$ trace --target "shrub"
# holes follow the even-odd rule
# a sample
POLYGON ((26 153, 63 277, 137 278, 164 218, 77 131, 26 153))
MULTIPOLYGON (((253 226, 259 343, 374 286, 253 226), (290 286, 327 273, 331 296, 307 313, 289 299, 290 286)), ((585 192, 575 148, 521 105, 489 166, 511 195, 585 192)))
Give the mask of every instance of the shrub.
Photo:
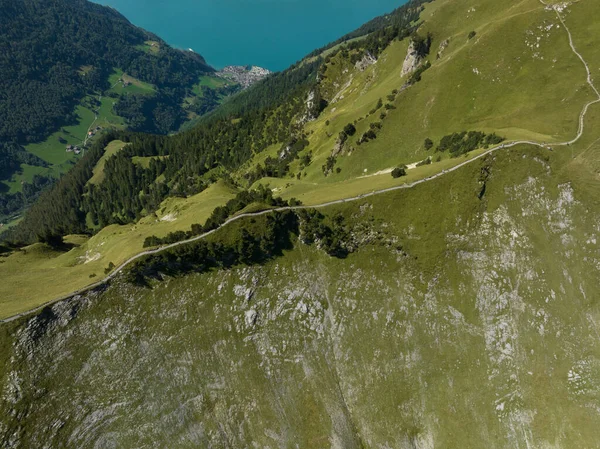
POLYGON ((432 140, 428 138, 426 138, 424 142, 424 146, 425 150, 429 150, 433 148, 434 144, 432 140))
POLYGON ((470 40, 475 37, 477 33, 475 32, 477 31, 471 31, 468 36, 469 41, 470 40))
POLYGON ((391 174, 393 178, 399 178, 405 176, 406 176, 406 166, 402 166, 400 167, 394 168, 394 169, 391 174))
POLYGON ((348 136, 352 136, 356 133, 356 129, 354 125, 350 123, 344 127, 344 128, 343 132, 348 136))
POLYGON ((373 140, 376 139, 377 135, 375 131, 372 129, 370 129, 364 133, 360 140, 361 143, 368 142, 369 140, 373 140))
POLYGON ((429 165, 433 162, 432 161, 431 157, 429 157, 424 160, 417 163, 417 167, 423 166, 425 165, 429 165))
POLYGON ((412 85, 422 80, 422 74, 431 67, 431 65, 430 61, 427 61, 427 62, 419 67, 412 75, 408 81, 408 84, 412 85))
POLYGON ((113 262, 110 262, 108 266, 105 268, 104 272, 105 274, 109 274, 115 267, 115 266, 113 262))
POLYGON ((453 157, 456 157, 474 150, 478 148, 484 148, 487 146, 499 144, 505 139, 493 133, 494 134, 487 135, 483 132, 471 131, 462 131, 464 132, 455 133, 445 136, 441 139, 436 151, 449 151, 453 157))

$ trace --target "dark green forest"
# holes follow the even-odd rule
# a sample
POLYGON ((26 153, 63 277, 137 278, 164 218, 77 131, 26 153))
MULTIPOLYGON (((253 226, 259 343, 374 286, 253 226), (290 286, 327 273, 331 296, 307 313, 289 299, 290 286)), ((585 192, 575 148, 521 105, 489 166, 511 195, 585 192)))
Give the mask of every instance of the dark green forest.
MULTIPOLYGON (((28 153, 22 146, 30 143, 43 141, 62 126, 76 123, 75 107, 88 94, 98 94, 108 88, 108 77, 114 68, 119 68, 134 77, 157 87, 156 95, 139 95, 127 94, 116 100, 115 112, 125 118, 130 129, 164 134, 177 130, 186 119, 186 113, 181 106, 184 98, 200 75, 214 71, 198 54, 173 49, 154 35, 134 26, 115 10, 83 0, 1 0, 0 5, 0 132, 0 179, 9 179, 24 164, 46 167, 48 163, 28 153), (144 42, 150 39, 160 43, 160 50, 155 53, 144 51, 144 42)), ((3 220, 27 207, 41 191, 31 192, 52 180, 47 178, 42 184, 38 181, 29 184, 28 192, 9 195, 0 190, 0 216, 3 220)), ((199 101, 195 108, 204 113, 218 105, 208 94, 207 101, 199 101)))
MULTIPOLYGON (((272 214, 244 219, 233 223, 232 227, 226 235, 213 241, 200 240, 188 245, 176 247, 158 254, 147 256, 136 262, 126 271, 125 277, 129 282, 142 286, 148 286, 151 282, 162 281, 165 275, 172 276, 182 276, 194 272, 199 273, 220 268, 228 268, 242 264, 248 265, 262 263, 282 254, 283 250, 292 248, 295 240, 299 238, 304 245, 315 245, 332 257, 344 258, 357 249, 351 241, 349 227, 343 215, 339 214, 328 217, 313 209, 295 211, 276 211, 272 214)), ((172 238, 172 243, 190 236, 185 233, 178 236, 175 232, 172 238)), ((167 242, 155 241, 151 245, 167 242)))
POLYGON ((172 49, 156 36, 134 26, 115 10, 82 0, 3 0, 0 4, 0 46, 3 50, 0 54, 0 140, 21 143, 40 141, 59 127, 72 121, 74 108, 86 93, 109 88, 107 79, 112 69, 118 67, 134 77, 165 89, 159 104, 171 105, 176 100, 183 98, 185 87, 193 84, 201 73, 213 71, 199 54, 172 49), (160 52, 155 56, 137 47, 149 39, 161 42, 160 52), (91 70, 83 72, 79 69, 83 66, 92 66, 91 70))

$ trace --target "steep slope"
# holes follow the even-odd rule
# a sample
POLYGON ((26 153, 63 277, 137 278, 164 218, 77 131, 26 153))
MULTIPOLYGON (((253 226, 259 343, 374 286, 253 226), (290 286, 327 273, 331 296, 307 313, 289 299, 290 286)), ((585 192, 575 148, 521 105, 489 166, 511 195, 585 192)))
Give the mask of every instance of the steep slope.
MULTIPOLYGON (((441 142, 426 130, 440 129, 438 136, 470 128, 471 124, 448 110, 426 129, 419 115, 424 107, 432 117, 436 110, 462 101, 460 90, 451 88, 438 92, 437 85, 445 83, 445 77, 433 78, 438 72, 444 74, 455 62, 462 68, 475 43, 466 36, 464 45, 454 47, 448 37, 450 23, 458 36, 490 19, 490 24, 515 19, 513 6, 479 3, 467 6, 470 15, 479 10, 481 17, 470 23, 460 20, 464 11, 453 9, 452 3, 441 0, 427 5, 421 17, 429 17, 418 31, 421 35, 438 28, 444 33, 435 35, 429 47, 442 55, 422 75, 421 82, 409 83, 400 74, 409 40, 393 41, 380 52, 379 59, 362 69, 350 63, 381 40, 369 38, 328 54, 320 71, 320 83, 312 88, 311 80, 319 61, 300 64, 259 84, 217 111, 222 116, 216 124, 211 121, 183 135, 157 142, 142 136, 132 137, 140 143, 127 151, 99 189, 78 199, 78 193, 51 195, 22 224, 19 238, 29 242, 37 235, 88 232, 91 219, 96 221, 94 230, 111 223, 135 222, 146 213, 145 223, 159 222, 161 215, 154 215, 165 195, 193 194, 226 171, 234 170, 246 158, 255 155, 232 174, 241 187, 258 178, 257 184, 267 184, 286 199, 297 198, 309 205, 358 196, 376 190, 403 186, 435 176, 480 156, 487 150, 482 148, 457 157, 447 151, 425 150, 421 142, 406 176, 396 180, 389 175, 393 167, 407 162, 410 146, 390 144, 390 138, 421 140, 428 135, 441 142), (301 100, 310 90, 330 101, 316 120, 305 123, 307 111, 301 100), (336 157, 331 157, 338 134, 348 122, 356 124, 355 134, 336 157), (146 170, 142 173, 128 158, 145 157, 148 163, 152 154, 165 172, 146 170), (370 123, 382 123, 375 138, 358 145, 353 142, 370 123), (441 105, 424 106, 432 91, 445 98, 441 105), (370 112, 378 98, 386 98, 390 107, 370 112), (394 86, 402 86, 393 100, 382 96, 394 86), (324 177, 323 168, 333 158, 332 172, 324 177), (339 96, 339 87, 349 78, 351 82, 339 96), (147 180, 158 174, 157 183, 147 187, 147 180), (266 172, 265 167, 278 174, 260 179, 266 172), (291 132, 292 138, 282 145, 272 143, 285 139, 291 132), (126 190, 118 179, 128 178, 126 190), (435 11, 450 8, 443 17, 435 11), (415 167, 418 160, 433 163, 415 167), (241 114, 233 121, 228 112, 241 114), (415 100, 414 108, 408 101, 415 100)), ((560 24, 559 33, 553 32, 556 51, 577 76, 564 81, 563 73, 547 65, 541 73, 545 59, 518 56, 524 75, 518 80, 533 83, 547 75, 549 84, 566 95, 560 107, 546 108, 530 121, 520 120, 524 128, 512 135, 501 122, 539 104, 535 98, 525 97, 520 103, 494 109, 499 127, 484 130, 544 143, 547 136, 534 131, 536 124, 559 120, 557 109, 569 118, 569 129, 553 139, 571 139, 577 135, 578 119, 584 106, 594 99, 594 93, 586 81, 585 67, 569 44, 567 30, 560 24)), ((102 251, 82 245, 66 255, 66 260, 75 260, 88 249, 100 255, 97 264, 117 266, 141 249, 130 244, 117 260, 108 259, 112 238, 102 251)), ((517 5, 517 17, 543 14, 547 29, 554 30, 559 19, 553 10, 540 3, 525 1, 517 5)), ((10 281, 7 285, 7 303, 42 303, 54 297, 47 291, 20 289, 16 295, 10 281)), ((571 19, 572 9, 589 10, 590 3, 580 2, 561 13, 572 30, 588 27, 591 15, 580 14, 571 19)), ((82 270, 70 263, 63 268, 79 273, 70 278, 70 285, 82 286, 93 283, 80 273, 99 274, 90 267, 82 270)), ((489 91, 473 85, 481 91, 478 105, 501 103, 501 89, 489 91)), ((524 38, 517 48, 529 51, 530 25, 508 30, 511 35, 524 38)), ((489 53, 508 59, 513 48, 506 50, 498 43, 492 52, 488 45, 480 63, 486 65, 489 53)), ((504 85, 507 95, 516 96, 519 84, 508 76, 504 85)), ((9 279, 18 271, 8 262, 4 276, 9 279)), ((161 227, 155 234, 160 238, 169 233, 161 227)), ((588 57, 590 66, 597 63, 591 52, 588 57)), ((129 240, 138 241, 141 235, 132 233, 129 240)), ((178 223, 173 223, 173 231, 183 231, 178 223)), ((69 288, 58 285, 57 289, 66 294, 69 288)), ((143 237, 153 231, 144 225, 143 237)), ((537 90, 545 95, 546 83, 537 90)))
MULTIPOLYGON (((422 66, 428 59, 432 66, 423 73, 421 82, 408 85, 411 74, 401 76, 403 63, 409 46, 409 39, 392 43, 376 61, 362 70, 355 65, 356 52, 337 52, 323 72, 320 91, 329 104, 317 120, 307 125, 306 130, 310 143, 299 157, 309 153, 313 162, 307 167, 292 163, 290 173, 299 179, 266 180, 285 194, 307 201, 321 189, 313 185, 347 183, 366 175, 380 174, 387 177, 394 166, 416 163, 427 158, 447 160, 448 152, 435 152, 435 148, 444 136, 463 131, 493 132, 509 140, 530 140, 542 143, 565 142, 577 135, 582 105, 598 97, 586 82, 585 68, 570 46, 567 32, 553 10, 537 0, 491 3, 487 1, 447 2, 442 0, 427 4, 421 16, 423 23, 418 32, 422 37, 431 32, 433 37, 429 55, 423 58, 422 66), (349 122, 355 125, 356 133, 339 152, 335 150, 339 134, 349 122), (330 157, 335 157, 333 173, 325 178, 322 168, 330 157), (376 137, 358 145, 357 140, 375 125, 376 137), (424 139, 431 139, 435 145, 433 151, 424 149, 424 139), (471 31, 477 32, 474 38, 468 38, 471 31)), ((565 12, 566 20, 574 30, 592 26, 590 2, 572 4, 565 12)), ((589 54, 590 64, 597 64, 596 55, 589 54)), ((585 45, 583 39, 580 44, 583 52, 585 45)))
POLYGON ((303 244, 268 264, 166 280, 148 290, 119 281, 108 288, 56 305, 8 330, 15 345, 4 350, 4 444, 8 447, 52 446, 219 447, 433 447, 595 447, 600 418, 594 405, 600 390, 598 371, 598 272, 597 248, 599 207, 576 182, 569 182, 563 175, 572 158, 525 146, 490 157, 443 178, 410 191, 394 193, 326 211, 342 213, 361 249, 341 261, 303 244), (480 200, 481 174, 485 173, 486 193, 480 200))
MULTIPOLYGON (((116 154, 124 164, 169 165, 160 176, 177 189, 223 175, 226 179, 189 198, 167 198, 154 213, 123 226, 111 225, 90 239, 68 236, 71 251, 36 244, 0 258, 1 289, 11 284, 24 287, 30 275, 67 279, 46 288, 54 295, 91 283, 85 276, 140 251, 141 241, 156 229, 157 240, 191 225, 195 241, 145 256, 99 287, 0 326, 0 440, 5 447, 291 447, 362 448, 504 447, 563 448, 596 447, 600 438, 599 304, 600 180, 600 108, 593 75, 600 67, 592 1, 549 5, 537 1, 437 0, 425 6, 417 37, 383 40, 367 38, 326 52, 316 84, 308 61, 248 92, 247 98, 259 98, 263 88, 301 79, 294 91, 280 90, 282 103, 266 97, 260 107, 241 100, 220 113, 192 132, 173 139, 154 140, 132 135, 130 145, 116 154), (238 218, 215 230, 206 225, 211 209, 233 197, 232 178, 239 183, 269 184, 286 198, 299 197, 306 204, 247 216, 241 214, 267 208, 264 204, 245 204, 238 218), (443 138, 465 130, 501 134, 507 141, 489 146, 480 134, 443 138), (407 175, 392 179, 389 169, 429 157, 432 163, 406 167, 407 175), (215 156, 218 143, 231 143, 228 154, 215 156), (356 143, 371 128, 376 136, 356 143), (403 66, 416 70, 401 77, 403 66)), ((14 313, 48 301, 47 293, 33 287, 29 294, 1 305, 14 313)))

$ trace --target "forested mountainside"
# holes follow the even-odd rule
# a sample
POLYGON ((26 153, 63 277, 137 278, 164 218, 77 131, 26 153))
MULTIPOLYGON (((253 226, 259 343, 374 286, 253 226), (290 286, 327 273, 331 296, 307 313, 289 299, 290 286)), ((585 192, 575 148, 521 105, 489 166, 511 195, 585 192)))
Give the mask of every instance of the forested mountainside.
MULTIPOLYGON (((4 50, 0 56, 0 84, 2 99, 0 103, 0 140, 24 143, 43 140, 60 126, 72 122, 75 106, 87 93, 108 89, 108 78, 115 67, 140 80, 165 89, 162 93, 167 98, 154 100, 164 108, 171 107, 177 101, 182 102, 186 88, 194 84, 200 74, 213 72, 200 55, 172 49, 156 36, 134 26, 115 10, 83 0, 3 0, 0 6, 0 17, 3 25, 0 31, 0 42, 4 50), (152 41, 157 48, 156 52, 146 49, 146 41, 152 41)), ((175 128, 158 120, 150 129, 168 131, 175 128)))
POLYGON ((235 81, 216 76, 214 71, 201 56, 192 52, 173 49, 158 37, 133 25, 115 10, 83 0, 1 0, 0 6, 0 130, 0 223, 5 223, 37 199, 43 186, 49 185, 79 159, 78 154, 93 141, 96 134, 107 128, 127 129, 165 134, 175 131, 186 121, 214 109, 226 96, 241 89, 235 81))
MULTIPOLYGON (((16 228, 6 233, 5 238, 16 244, 31 244, 38 239, 53 240, 67 234, 93 232, 111 224, 122 224, 132 222, 154 212, 167 197, 197 194, 225 173, 232 173, 243 164, 272 145, 281 143, 294 149, 287 162, 295 157, 300 149, 296 144, 305 140, 304 124, 316 118, 327 103, 321 96, 319 73, 324 71, 325 61, 320 57, 305 60, 280 73, 273 74, 230 100, 200 121, 196 127, 171 137, 134 133, 110 133, 95 144, 84 159, 35 205, 16 228), (104 147, 109 141, 118 138, 129 144, 105 165, 105 181, 99 185, 88 183, 93 168, 104 152, 104 147), (149 166, 142 166, 133 162, 136 157, 150 158, 149 166)), ((394 40, 407 38, 414 29, 423 0, 415 0, 400 9, 404 12, 392 27, 384 26, 364 40, 351 44, 352 58, 358 60, 365 55, 377 55, 394 40)))
POLYGON ((12 449, 98 447, 403 449, 462 448, 593 448, 600 439, 600 302, 600 200, 600 88, 595 76, 600 69, 600 29, 594 0, 435 0, 412 2, 364 27, 369 33, 327 47, 231 99, 186 131, 170 137, 119 130, 98 135, 80 162, 51 189, 5 237, 0 254, 0 446, 12 449))

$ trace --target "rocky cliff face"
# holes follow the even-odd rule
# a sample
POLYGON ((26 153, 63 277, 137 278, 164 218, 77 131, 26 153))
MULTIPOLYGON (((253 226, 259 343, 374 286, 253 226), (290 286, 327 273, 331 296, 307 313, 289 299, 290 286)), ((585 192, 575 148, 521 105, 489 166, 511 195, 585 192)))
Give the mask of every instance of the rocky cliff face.
POLYGON ((411 42, 408 48, 406 57, 403 63, 402 71, 401 72, 401 76, 404 76, 413 72, 418 68, 423 59, 416 50, 414 42, 411 42))
POLYGON ((377 63, 377 59, 370 54, 371 53, 366 53, 361 59, 355 63, 355 68, 360 71, 364 71, 369 67, 374 64, 377 63))
POLYGON ((486 160, 412 191, 389 194, 338 209, 349 220, 354 238, 361 243, 361 250, 340 261, 299 243, 293 251, 263 266, 245 267, 165 281, 150 289, 117 282, 105 291, 63 302, 11 330, 9 361, 4 368, 0 428, 2 447, 231 447, 422 448, 445 447, 593 447, 599 439, 600 356, 597 351, 600 313, 596 300, 600 283, 600 211, 573 184, 562 181, 542 150, 529 149, 486 160))

